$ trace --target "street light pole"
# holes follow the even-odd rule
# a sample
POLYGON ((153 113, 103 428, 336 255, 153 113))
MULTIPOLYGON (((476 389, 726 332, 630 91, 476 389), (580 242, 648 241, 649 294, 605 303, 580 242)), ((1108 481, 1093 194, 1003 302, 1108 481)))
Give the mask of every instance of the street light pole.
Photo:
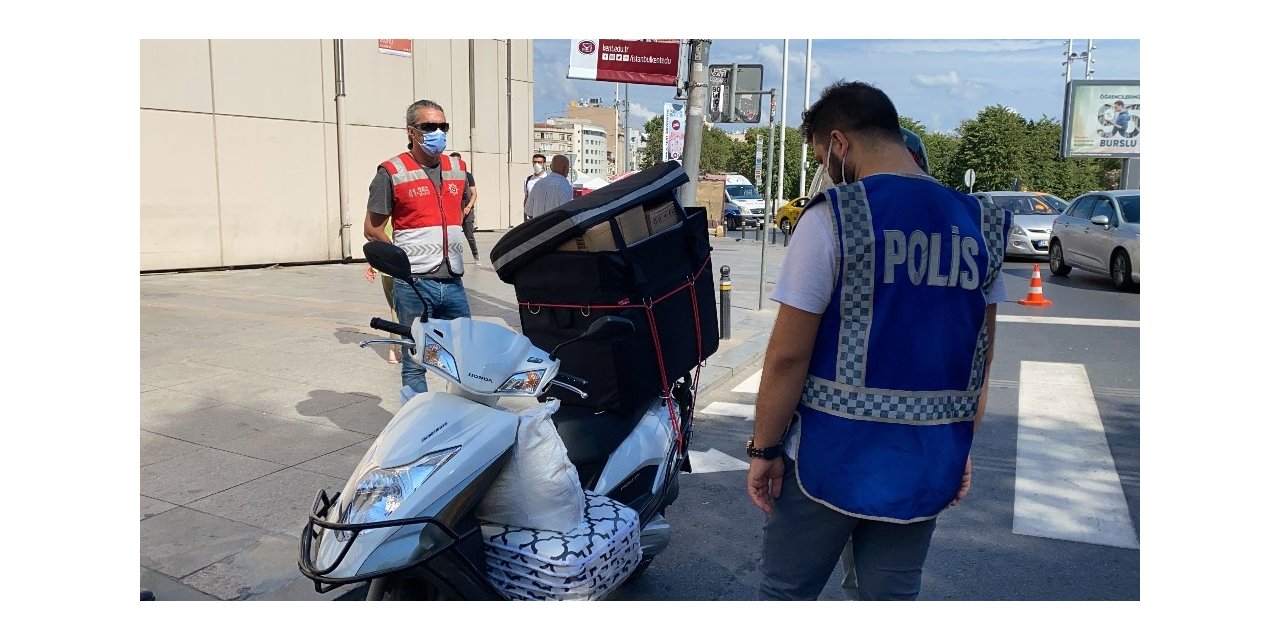
POLYGON ((687 208, 695 205, 700 170, 700 158, 704 117, 707 100, 709 77, 708 63, 710 40, 691 40, 691 51, 689 67, 688 99, 686 113, 686 123, 685 146, 683 154, 683 164, 689 181, 683 188, 681 204, 687 208))
MULTIPOLYGON (((809 108, 810 90, 810 78, 812 66, 812 39, 806 40, 805 75, 804 85, 805 89, 802 113, 809 108)), ((802 140, 802 147, 800 157, 800 172, 799 195, 807 195, 808 191, 807 174, 807 141, 802 140)))

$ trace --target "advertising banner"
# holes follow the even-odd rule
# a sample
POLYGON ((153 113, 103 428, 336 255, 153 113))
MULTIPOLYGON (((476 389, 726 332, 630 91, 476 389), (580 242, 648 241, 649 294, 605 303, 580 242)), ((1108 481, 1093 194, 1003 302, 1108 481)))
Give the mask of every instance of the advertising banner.
POLYGON ((571 39, 568 78, 575 79, 669 86, 676 86, 679 73, 680 41, 592 39, 571 39))
POLYGON ((662 161, 676 160, 682 163, 683 159, 685 132, 684 103, 664 103, 664 124, 662 161))
POLYGON ((1080 80, 1070 82, 1066 90, 1063 125, 1062 156, 1068 157, 1140 158, 1140 94, 1138 81, 1103 80, 1080 80))

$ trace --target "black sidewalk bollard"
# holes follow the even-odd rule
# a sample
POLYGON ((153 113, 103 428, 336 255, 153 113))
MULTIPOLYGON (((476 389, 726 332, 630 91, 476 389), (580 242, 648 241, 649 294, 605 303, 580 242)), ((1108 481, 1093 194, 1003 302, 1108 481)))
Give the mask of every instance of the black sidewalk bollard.
POLYGON ((730 278, 730 267, 725 265, 720 268, 720 339, 725 340, 730 339, 730 305, 732 284, 730 278))
POLYGON ((770 227, 769 234, 769 240, 770 244, 776 244, 777 242, 776 235, 777 237, 777 230, 776 226, 774 227, 770 227))
POLYGON ((789 232, 784 232, 783 236, 784 234, 783 246, 786 247, 789 245, 789 239, 791 235, 791 232, 787 231, 789 232))
POLYGON ((739 235, 740 239, 745 239, 745 226, 741 221, 738 224, 739 235))

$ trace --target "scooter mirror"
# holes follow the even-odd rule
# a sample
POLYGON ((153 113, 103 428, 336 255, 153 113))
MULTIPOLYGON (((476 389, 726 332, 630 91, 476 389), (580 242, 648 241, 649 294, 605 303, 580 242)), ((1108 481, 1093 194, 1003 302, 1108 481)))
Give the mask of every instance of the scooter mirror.
POLYGON ((634 323, 625 318, 614 316, 605 316, 595 321, 582 336, 583 339, 605 340, 623 337, 635 333, 634 323))
POLYGON ((403 249, 392 244, 379 241, 372 241, 365 244, 363 248, 364 254, 370 265, 376 270, 389 275, 408 284, 412 285, 412 273, 409 258, 403 249))

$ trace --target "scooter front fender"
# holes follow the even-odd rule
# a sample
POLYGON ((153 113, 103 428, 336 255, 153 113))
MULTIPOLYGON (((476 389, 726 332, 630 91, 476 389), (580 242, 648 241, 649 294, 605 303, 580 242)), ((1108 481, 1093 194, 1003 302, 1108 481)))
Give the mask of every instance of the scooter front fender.
MULTIPOLYGON (((406 466, 432 453, 457 447, 457 452, 419 487, 403 497, 400 506, 384 520, 426 517, 439 518, 446 507, 478 479, 492 475, 484 472, 502 461, 514 445, 519 417, 515 414, 445 393, 431 392, 416 396, 404 405, 374 442, 345 485, 327 520, 338 524, 361 481, 370 471, 406 466)), ((320 538, 314 564, 326 567, 338 563, 328 577, 337 579, 386 570, 407 562, 419 553, 423 525, 407 525, 400 527, 371 528, 360 533, 339 563, 339 556, 348 543, 338 539, 336 532, 327 529, 320 538)))

